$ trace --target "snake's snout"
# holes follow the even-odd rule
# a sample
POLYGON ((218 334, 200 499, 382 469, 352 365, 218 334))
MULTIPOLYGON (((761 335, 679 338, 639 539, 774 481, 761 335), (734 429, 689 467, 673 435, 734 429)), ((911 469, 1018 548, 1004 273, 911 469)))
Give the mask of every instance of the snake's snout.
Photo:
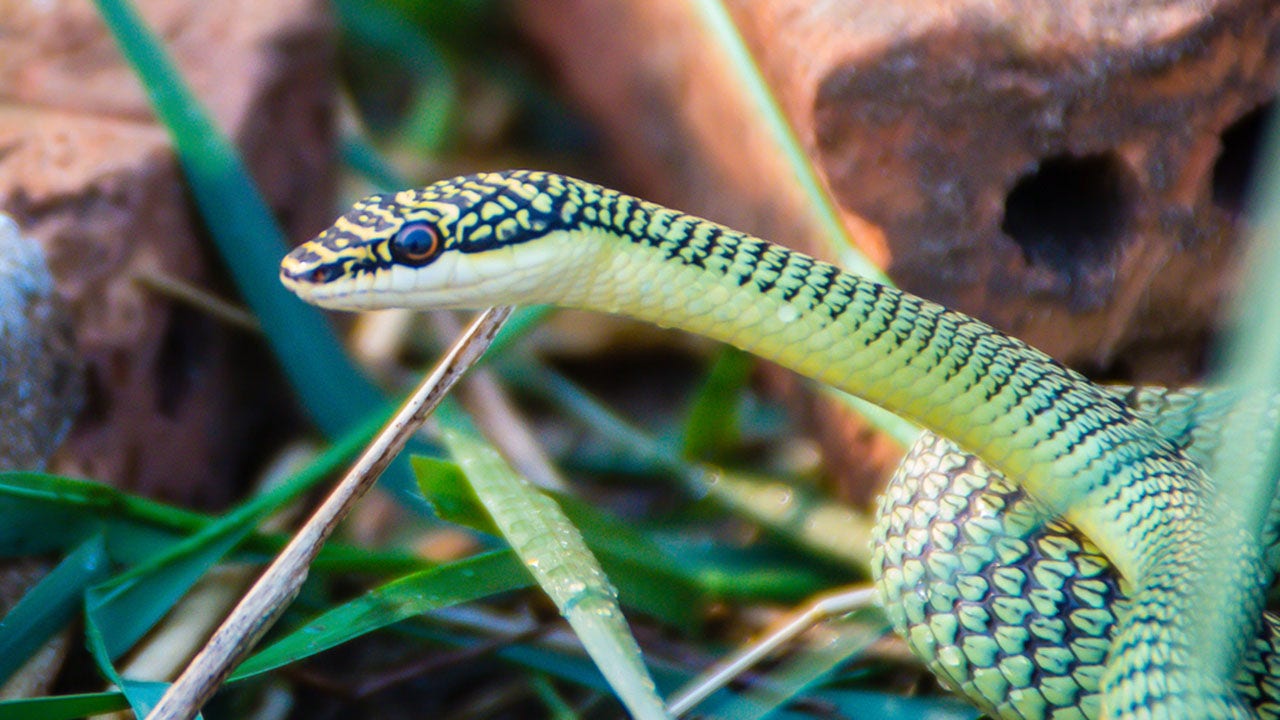
POLYGON ((316 243, 312 241, 295 248, 282 259, 280 267, 280 281, 291 289, 296 290, 303 287, 323 285, 339 279, 344 275, 344 264, 331 253, 326 253, 316 247, 316 243))
POLYGON ((343 263, 319 253, 312 247, 313 243, 307 243, 296 248, 283 258, 279 270, 280 281, 289 291, 306 301, 331 307, 334 298, 341 295, 346 269, 343 263))
POLYGON ((287 255, 282 261, 280 267, 280 279, 287 285, 292 286, 296 284, 313 282, 321 278, 313 277, 318 267, 315 263, 302 262, 298 255, 302 248, 298 248, 287 255))

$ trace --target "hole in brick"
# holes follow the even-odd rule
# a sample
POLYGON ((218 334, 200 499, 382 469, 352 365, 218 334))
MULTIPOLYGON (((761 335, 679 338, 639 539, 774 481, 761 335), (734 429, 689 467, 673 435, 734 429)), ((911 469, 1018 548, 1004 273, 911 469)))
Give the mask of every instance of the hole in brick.
POLYGON ((1061 274, 1075 276, 1085 269, 1099 266, 1112 257, 1128 226, 1132 212, 1134 182, 1129 170, 1114 153, 1104 153, 1084 156, 1060 155, 1043 160, 1035 171, 1019 180, 1006 198, 1003 231, 1018 243, 1030 264, 1046 266, 1061 274))
POLYGON ((1252 110, 1226 128, 1221 137, 1221 150, 1214 166, 1212 178, 1212 195, 1214 203, 1230 213, 1237 214, 1244 210, 1248 191, 1254 176, 1264 129, 1274 104, 1268 103, 1252 110))
POLYGON ((196 377, 201 370, 205 356, 209 348, 208 328, 206 319, 183 306, 174 306, 169 324, 163 337, 155 363, 158 410, 167 417, 174 417, 185 402, 196 377))
POLYGON ((111 403, 102 379, 100 367, 90 364, 86 367, 84 381, 84 401, 76 420, 81 427, 88 428, 98 426, 105 422, 109 415, 111 403))

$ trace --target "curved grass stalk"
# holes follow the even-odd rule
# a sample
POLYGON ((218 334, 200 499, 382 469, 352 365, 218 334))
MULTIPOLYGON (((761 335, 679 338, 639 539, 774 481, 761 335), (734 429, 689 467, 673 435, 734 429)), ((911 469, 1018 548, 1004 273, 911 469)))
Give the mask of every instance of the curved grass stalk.
MULTIPOLYGON (((1274 397, 1280 386, 1280 304, 1275 297, 1275 281, 1280 275, 1280 122, 1273 116, 1261 152, 1245 235, 1247 240, 1239 286, 1229 311, 1226 336, 1217 349, 1217 365, 1211 384, 1234 389, 1242 399, 1241 409, 1227 416, 1221 432, 1222 441, 1212 459, 1219 489, 1212 500, 1216 527, 1198 570, 1201 577, 1238 585, 1244 625, 1253 622, 1253 630, 1245 628, 1241 636, 1251 638, 1259 620, 1271 574, 1260 553, 1266 536, 1276 531, 1266 525, 1278 519, 1274 508, 1280 471, 1280 444, 1277 440, 1277 418, 1268 414, 1269 403, 1252 401, 1274 397), (1259 555, 1253 577, 1223 578, 1220 569, 1231 567, 1242 552, 1256 551, 1259 555)), ((1198 637, 1198 652, 1227 664, 1236 661, 1231 655, 1244 643, 1216 637, 1198 637)), ((1213 607, 1207 600, 1197 599, 1197 606, 1213 607)))

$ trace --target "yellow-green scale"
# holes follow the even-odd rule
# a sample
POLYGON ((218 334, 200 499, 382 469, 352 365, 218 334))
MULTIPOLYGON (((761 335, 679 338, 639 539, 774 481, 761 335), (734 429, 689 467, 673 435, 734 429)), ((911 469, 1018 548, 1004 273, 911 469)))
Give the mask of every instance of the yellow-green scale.
MULTIPOLYGON (((1256 605, 1238 609, 1233 591, 1222 590, 1218 622, 1190 617, 1192 557, 1203 539, 1203 517, 1197 501, 1207 482, 1202 473, 1146 424, 1087 381, 1041 353, 970 318, 890 288, 883 287, 764 241, 647 203, 626 198, 625 211, 604 218, 625 228, 589 227, 564 232, 563 245, 580 258, 565 262, 565 277, 553 284, 564 290, 535 300, 618 313, 721 340, 876 403, 953 440, 1019 482, 1035 497, 1086 533, 1135 585, 1134 608, 1117 638, 1118 653, 1109 668, 1117 714, 1142 706, 1172 717, 1192 709, 1223 718, 1233 714, 1225 684, 1228 668, 1201 668, 1187 651, 1193 633, 1250 626, 1261 613, 1256 605)), ((1225 574, 1241 578, 1255 570, 1251 565, 1225 574)))
MULTIPOLYGON (((1043 509, 1020 489, 944 439, 929 436, 915 444, 881 498, 872 566, 877 588, 893 625, 945 684, 963 693, 995 718, 1098 718, 1100 680, 1115 620, 1126 604, 1118 580, 1096 548, 1065 524, 1047 520, 1043 509), (938 534, 938 527, 960 527, 960 534, 938 534), (1028 666, 1036 671, 1022 684, 1028 666)), ((1260 718, 1277 718, 1277 683, 1272 679, 1279 663, 1276 615, 1265 615, 1265 624, 1235 674, 1235 689, 1260 718)), ((1206 411, 1200 402, 1182 397, 1170 412, 1151 407, 1164 401, 1148 391, 1140 399, 1144 416, 1157 418, 1163 431, 1200 457, 1205 449, 1194 437, 1208 431, 1187 421, 1206 411)))

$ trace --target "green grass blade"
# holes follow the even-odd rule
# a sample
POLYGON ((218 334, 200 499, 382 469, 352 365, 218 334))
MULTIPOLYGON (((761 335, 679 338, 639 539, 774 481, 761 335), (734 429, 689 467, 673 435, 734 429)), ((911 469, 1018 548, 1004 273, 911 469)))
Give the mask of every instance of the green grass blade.
POLYGON ((581 720, 581 715, 575 711, 559 693, 544 673, 533 673, 530 679, 530 684, 536 695, 546 708, 548 716, 552 720, 581 720))
MULTIPOLYGON (((582 654, 561 648, 551 648, 536 641, 509 643, 495 650, 495 655, 514 665, 555 677, 586 689, 612 693, 612 688, 592 660, 582 654)), ((409 635, 415 633, 426 639, 461 648, 476 648, 482 644, 492 645, 492 632, 466 634, 437 627, 407 625, 398 628, 409 635)), ((676 688, 690 676, 684 669, 672 667, 661 659, 655 659, 652 670, 662 688, 676 688)), ((450 624, 456 623, 460 618, 450 618, 450 624)))
MULTIPOLYGON (((377 629, 428 611, 528 586, 533 582, 512 552, 502 550, 413 574, 384 585, 355 600, 333 609, 273 644, 245 662, 229 681, 238 681, 304 658, 377 629)), ((122 693, 101 693, 87 696, 70 696, 0 703, 0 717, 31 718, 39 720, 82 717, 126 707, 122 693)), ((147 708, 158 696, 156 690, 163 684, 126 682, 126 693, 139 696, 134 708, 147 708)), ((105 642, 97 641, 97 648, 105 648, 105 642)))
POLYGON ((522 356, 516 364, 502 363, 499 368, 503 378, 517 388, 549 401, 568 417, 597 433, 600 438, 626 453, 642 465, 673 477, 692 497, 704 497, 710 490, 722 470, 712 466, 687 462, 669 447, 648 435, 619 416, 572 382, 534 358, 522 356))
MULTIPOLYGON (((216 520, 133 497, 113 489, 69 479, 30 473, 12 473, 4 476, 0 488, 0 517, 26 518, 45 523, 57 516, 62 533, 39 533, 58 536, 61 542, 93 532, 99 540, 85 547, 98 547, 104 555, 135 565, 126 572, 89 589, 85 595, 86 619, 91 632, 100 637, 103 658, 114 659, 131 647, 211 567, 250 533, 256 523, 313 487, 356 452, 376 426, 371 423, 363 433, 355 433, 269 493, 252 500, 216 520)), ((41 607, 52 609, 59 607, 53 598, 38 593, 44 582, 23 601, 37 599, 41 607)), ((63 566, 83 559, 83 549, 71 554, 63 566)), ((0 657, 26 657, 3 652, 0 657)), ((77 610, 82 592, 74 595, 77 610)), ((46 582, 63 577, 55 572, 46 582)), ((28 619, 23 626, 40 627, 28 619)), ((105 578, 93 575, 94 583, 105 578)))
POLYGON ((157 115, 169 129, 199 211, 241 293, 260 320, 272 349, 308 412, 320 428, 333 437, 350 428, 384 405, 385 397, 348 359, 334 330, 320 312, 294 297, 278 282, 278 265, 288 248, 285 238, 237 153, 184 84, 168 56, 127 0, 97 0, 98 7, 122 50, 142 80, 157 115))
MULTIPOLYGON (((783 558, 777 558, 753 549, 727 548, 717 544, 710 553, 694 542, 682 539, 678 532, 668 540, 637 529, 630 523, 571 496, 551 494, 595 554, 626 604, 679 629, 692 631, 700 624, 704 608, 713 601, 726 600, 789 602, 828 586, 832 578, 783 558)), ((492 535, 499 534, 486 510, 454 464, 417 456, 412 461, 424 493, 443 519, 492 535)))
POLYGON ((85 601, 86 622, 94 632, 101 635, 106 657, 115 660, 127 651, 167 613, 189 589, 253 529, 249 523, 219 526, 221 532, 202 538, 200 544, 192 545, 186 540, 179 544, 186 546, 180 554, 162 552, 163 562, 148 562, 147 567, 127 572, 90 589, 85 601))
POLYGON ((452 135, 459 109, 459 91, 455 68, 441 48, 413 25, 401 14, 389 8, 386 3, 367 0, 336 0, 333 5, 344 33, 350 40, 350 52, 363 56, 374 55, 368 62, 394 66, 386 71, 405 70, 417 80, 417 93, 399 127, 408 147, 420 153, 433 154, 444 148, 452 135))
MULTIPOLYGON (((66 553, 97 531, 105 536, 108 555, 114 563, 129 566, 162 561, 157 548, 180 552, 176 542, 226 519, 185 510, 84 481, 32 473, 0 473, 0 556, 23 556, 66 553), (59 527, 59 533, 47 533, 48 527, 59 527)), ((404 551, 378 551, 334 543, 324 547, 314 566, 316 570, 372 573, 386 576, 424 568, 424 561, 404 551)), ((261 561, 278 552, 289 539, 285 534, 253 534, 239 550, 244 560, 261 561)))
POLYGON ((500 534, 483 507, 458 464, 448 460, 418 456, 413 456, 410 461, 420 489, 437 516, 446 521, 495 537, 500 534))
POLYGON ((121 692, 103 692, 5 701, 0 701, 0 716, 8 720, 73 720, 126 709, 129 705, 121 692))
POLYGON ((102 537, 96 534, 66 557, 34 586, 25 593, 23 597, 0 621, 0 686, 46 642, 70 622, 79 611, 84 594, 88 587, 106 577, 110 564, 102 537))
POLYGON ((824 237, 833 256, 846 269, 883 284, 892 284, 885 274, 862 254, 847 233, 833 199, 826 190, 745 42, 735 26, 731 16, 722 0, 696 0, 693 4, 711 35, 728 58, 743 89, 748 95, 755 110, 807 199, 819 232, 824 237))
POLYGON ((1271 574, 1262 557, 1263 537, 1276 497, 1280 449, 1268 401, 1280 388, 1280 305, 1275 296, 1275 284, 1280 275, 1280 123, 1273 112, 1259 156, 1257 181, 1246 228, 1247 241, 1240 287, 1233 300, 1226 335, 1219 347, 1213 383, 1234 390, 1243 400, 1240 407, 1224 418, 1220 444, 1212 458, 1213 477, 1217 480, 1213 503, 1216 526, 1197 570, 1214 586, 1225 584, 1237 589, 1234 608, 1225 608, 1208 592, 1198 597, 1193 610, 1207 621, 1196 637, 1200 656, 1210 658, 1208 667, 1222 668, 1229 676, 1246 644, 1230 640, 1254 636, 1271 574))
POLYGON ((101 636, 106 657, 114 660, 133 646, 202 576, 248 536, 262 519, 281 509, 313 488, 356 453, 380 423, 365 422, 361 432, 349 433, 342 443, 334 446, 305 468, 269 491, 251 500, 123 574, 91 589, 86 600, 86 622, 101 636))
POLYGON ((682 431, 682 454, 688 458, 713 458, 740 443, 739 401, 755 365, 754 358, 745 352, 726 346, 721 351, 694 396, 682 431))
MULTIPOLYGON (((102 673, 120 688, 138 717, 145 717, 163 695, 168 684, 134 680, 120 675, 114 663, 154 626, 201 577, 252 532, 257 522, 312 487, 329 473, 316 471, 317 463, 255 500, 244 504, 235 511, 202 528, 191 536, 174 543, 125 573, 90 589, 85 600, 86 636, 89 648, 102 673)), ((326 470, 330 470, 363 443, 355 443, 330 451, 326 470)))
POLYGON ((97 532, 104 535, 109 556, 116 563, 129 564, 154 554, 156 546, 167 544, 178 533, 200 523, 198 514, 132 496, 102 485, 38 473, 0 473, 0 555, 15 556, 66 553, 97 532), (58 527, 59 533, 48 533, 49 527, 58 527))
POLYGON ((575 528, 552 499, 542 494, 517 475, 451 403, 442 403, 436 414, 446 447, 461 467, 502 534, 576 632, 584 646, 630 713, 641 720, 667 718, 662 702, 617 603, 616 592, 575 528))
POLYGON ((145 718, 163 694, 166 684, 144 681, 135 681, 121 676, 109 655, 107 640, 103 635, 101 625, 88 621, 85 631, 87 649, 105 678, 112 684, 120 689, 137 718, 145 718))
POLYGON ((292 663, 373 631, 428 612, 532 585, 532 580, 512 551, 499 551, 472 557, 401 578, 370 591, 359 598, 331 609, 247 659, 231 677, 232 681, 247 678, 292 663))
MULTIPOLYGON (((116 684, 120 687, 136 717, 141 718, 146 718, 158 703, 168 687, 169 683, 149 681, 142 681, 120 677, 115 680, 116 684)), ((197 715, 195 720, 200 720, 201 715, 197 715)))

